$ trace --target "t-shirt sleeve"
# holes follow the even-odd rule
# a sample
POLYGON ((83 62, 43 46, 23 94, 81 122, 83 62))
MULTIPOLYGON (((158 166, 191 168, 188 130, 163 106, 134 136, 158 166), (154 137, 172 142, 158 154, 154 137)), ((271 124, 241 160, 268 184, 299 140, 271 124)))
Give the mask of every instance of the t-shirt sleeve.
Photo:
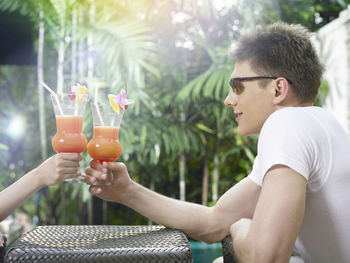
POLYGON ((312 135, 307 127, 313 124, 307 121, 301 116, 296 115, 293 111, 283 110, 279 110, 271 115, 267 120, 263 126, 259 137, 258 146, 258 153, 254 163, 252 171, 248 177, 256 183, 261 186, 265 175, 269 169, 275 165, 285 165, 299 173, 308 180, 312 169, 313 163, 314 148, 312 135))

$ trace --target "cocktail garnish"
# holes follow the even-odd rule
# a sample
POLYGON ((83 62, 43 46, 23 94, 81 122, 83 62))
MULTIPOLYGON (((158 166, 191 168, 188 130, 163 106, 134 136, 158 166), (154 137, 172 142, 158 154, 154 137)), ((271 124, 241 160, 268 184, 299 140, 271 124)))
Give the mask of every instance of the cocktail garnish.
POLYGON ((83 85, 77 84, 77 89, 78 87, 77 94, 76 103, 79 105, 83 100, 85 97, 87 93, 88 95, 88 89, 83 85))
POLYGON ((134 103, 134 101, 126 98, 126 92, 123 88, 120 93, 116 95, 110 94, 108 96, 110 104, 115 112, 118 114, 120 114, 123 109, 127 109, 130 104, 134 103))
POLYGON ((75 85, 71 87, 71 90, 68 95, 71 100, 75 100, 77 91, 78 90, 77 85, 76 87, 75 85))
POLYGON ((108 96, 110 104, 115 112, 118 114, 120 114, 120 110, 119 105, 118 106, 114 100, 114 96, 116 95, 110 94, 108 96))
POLYGON ((77 85, 73 85, 71 88, 71 90, 68 95, 71 100, 75 100, 76 98, 76 103, 79 105, 81 103, 85 96, 85 94, 88 94, 88 90, 84 85, 80 85, 79 82, 77 85))

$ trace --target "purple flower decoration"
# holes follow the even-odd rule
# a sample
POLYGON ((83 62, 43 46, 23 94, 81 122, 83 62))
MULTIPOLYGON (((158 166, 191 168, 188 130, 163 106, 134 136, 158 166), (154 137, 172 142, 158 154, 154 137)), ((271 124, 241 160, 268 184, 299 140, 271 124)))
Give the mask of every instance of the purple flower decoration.
POLYGON ((134 101, 130 99, 127 99, 126 91, 123 88, 120 93, 116 95, 110 94, 108 95, 110 103, 115 112, 119 113, 120 115, 120 111, 124 109, 124 110, 127 109, 130 104, 134 103, 134 101))

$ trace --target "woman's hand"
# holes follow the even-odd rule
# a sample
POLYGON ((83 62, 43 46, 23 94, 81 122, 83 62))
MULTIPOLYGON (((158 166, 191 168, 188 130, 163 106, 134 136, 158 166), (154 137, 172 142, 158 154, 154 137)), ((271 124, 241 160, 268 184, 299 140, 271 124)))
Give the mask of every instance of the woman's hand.
POLYGON ((50 186, 58 183, 68 179, 74 178, 80 175, 78 172, 79 163, 82 159, 79 153, 59 153, 49 158, 40 165, 35 169, 40 182, 44 186, 50 186))

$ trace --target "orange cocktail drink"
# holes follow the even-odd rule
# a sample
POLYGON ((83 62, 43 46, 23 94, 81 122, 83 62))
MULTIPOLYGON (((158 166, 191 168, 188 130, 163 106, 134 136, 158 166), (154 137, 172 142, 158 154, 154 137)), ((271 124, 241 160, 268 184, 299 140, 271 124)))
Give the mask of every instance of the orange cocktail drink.
MULTIPOLYGON (((89 155, 95 160, 101 163, 106 162, 112 162, 118 159, 122 153, 122 146, 118 139, 119 137, 120 126, 124 112, 128 104, 134 102, 126 99, 126 93, 123 89, 119 95, 108 95, 109 103, 102 101, 91 102, 91 109, 93 120, 94 129, 93 134, 93 138, 88 142, 87 148, 89 155)), ((98 180, 97 184, 108 185, 112 184, 113 180, 113 174, 109 172, 106 180, 98 180)))
POLYGON ((90 156, 95 160, 99 161, 100 163, 107 162, 111 162, 117 160, 121 156, 122 152, 122 144, 118 141, 119 131, 119 127, 95 126, 93 133, 93 138, 89 142, 87 149, 90 156))
POLYGON ((82 153, 86 148, 87 144, 87 140, 85 136, 82 132, 83 124, 83 117, 85 110, 86 105, 88 98, 88 94, 75 93, 77 94, 60 93, 56 95, 51 95, 52 102, 54 109, 56 120, 56 124, 57 132, 53 137, 51 143, 54 150, 58 153, 62 152, 73 153, 82 153))
POLYGON ((52 139, 51 143, 53 148, 57 153, 64 152, 75 153, 79 153, 83 152, 86 148, 87 144, 87 140, 85 136, 82 132, 83 122, 83 116, 56 116, 56 122, 57 132, 52 139))

